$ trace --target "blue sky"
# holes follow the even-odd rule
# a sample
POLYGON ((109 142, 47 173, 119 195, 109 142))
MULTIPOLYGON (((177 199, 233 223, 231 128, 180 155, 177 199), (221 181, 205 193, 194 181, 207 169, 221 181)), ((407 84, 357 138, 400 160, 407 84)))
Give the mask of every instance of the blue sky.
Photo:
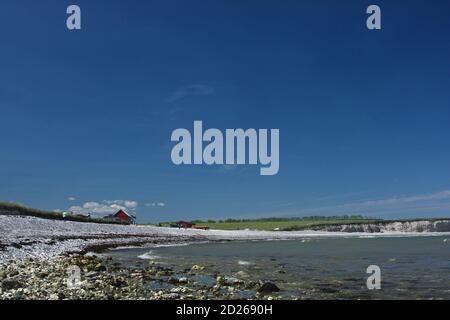
POLYGON ((0 199, 49 210, 75 208, 104 213, 122 206, 137 214, 140 222, 200 218, 291 216, 318 214, 363 214, 387 218, 429 216, 450 216, 450 103, 450 26, 448 1, 254 1, 205 0, 115 1, 6 0, 0 3, 0 108, 1 112, 0 199), (170 160, 170 133, 177 128, 192 128, 194 120, 201 120, 206 128, 280 128, 280 172, 274 176, 259 176, 259 166, 175 166, 170 160), (382 31, 370 31, 365 28, 366 6, 376 3, 382 8, 382 31), (77 3, 82 9, 82 31, 66 30, 66 6, 77 3))

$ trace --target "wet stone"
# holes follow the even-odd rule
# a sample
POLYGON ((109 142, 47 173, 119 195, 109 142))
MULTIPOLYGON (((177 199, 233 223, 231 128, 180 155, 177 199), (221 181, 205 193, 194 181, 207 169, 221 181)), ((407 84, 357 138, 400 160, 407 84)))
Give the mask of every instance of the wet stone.
POLYGON ((259 293, 264 294, 269 294, 275 292, 279 292, 280 290, 277 285, 271 282, 265 282, 258 290, 259 293))

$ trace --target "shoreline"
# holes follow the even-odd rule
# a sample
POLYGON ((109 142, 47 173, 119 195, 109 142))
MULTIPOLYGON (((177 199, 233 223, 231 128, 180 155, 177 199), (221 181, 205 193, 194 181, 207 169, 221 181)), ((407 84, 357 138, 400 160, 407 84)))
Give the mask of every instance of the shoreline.
MULTIPOLYGON (((213 270, 199 264, 190 265, 188 269, 182 269, 177 265, 163 265, 145 259, 137 266, 125 266, 100 253, 117 248, 122 249, 189 245, 214 242, 247 241, 272 241, 337 238, 433 237, 438 236, 450 236, 450 232, 392 232, 378 233, 306 231, 253 231, 249 230, 233 231, 179 229, 145 226, 124 226, 49 220, 32 217, 14 216, 0 216, 0 299, 141 299, 241 299, 279 299, 276 284, 268 282, 264 279, 249 279, 240 274, 228 274, 220 268, 213 270), (75 265, 80 268, 82 276, 79 289, 68 289, 68 268, 75 265), (208 276, 213 282, 210 286, 199 285, 194 278, 197 277, 208 276), (149 287, 148 283, 156 284, 157 288, 149 287)), ((281 297, 288 299, 309 299, 313 297, 328 299, 332 295, 326 288, 306 289, 298 296, 281 297)), ((352 298, 343 291, 342 298, 352 298)))
MULTIPOLYGON (((239 267, 231 270, 212 263, 196 259, 185 263, 174 261, 168 262, 142 258, 137 256, 131 260, 121 261, 104 252, 89 252, 67 253, 54 257, 50 260, 34 259, 29 257, 11 262, 6 266, 0 268, 0 300, 206 300, 243 300, 307 300, 312 299, 317 300, 342 299, 346 300, 363 299, 379 299, 383 297, 370 290, 361 291, 357 289, 366 280, 357 276, 346 277, 326 278, 322 281, 303 282, 296 293, 285 287, 287 282, 281 276, 287 272, 283 263, 275 263, 280 267, 271 269, 269 277, 266 273, 251 272, 248 267, 257 271, 260 267, 238 262, 239 267), (76 267, 80 273, 76 287, 70 289, 71 277, 70 270, 76 267)), ((196 242, 177 242, 167 246, 181 246, 205 243, 205 240, 196 242)), ((429 299, 446 299, 446 295, 429 297, 429 299)), ((210 240, 209 242, 235 242, 227 240, 210 240)), ((426 294, 416 297, 420 299, 428 299, 426 294)), ((154 244, 149 249, 162 246, 160 244, 154 244)), ((248 242, 248 240, 234 240, 238 242, 248 242)), ((251 240, 260 243, 266 240, 251 240)), ((387 299, 399 298, 395 295, 387 299)), ((123 247, 119 249, 128 249, 131 247, 123 247)), ((394 259, 389 263, 395 263, 394 259)))
MULTIPOLYGON (((129 267, 114 263, 111 259, 94 255, 69 254, 71 255, 57 257, 49 264, 39 260, 28 259, 11 263, 5 270, 0 269, 0 300, 205 300, 242 299, 241 293, 245 293, 246 299, 251 300, 257 299, 272 300, 279 299, 275 294, 278 290, 276 285, 271 286, 268 282, 236 278, 223 273, 213 272, 213 285, 201 285, 192 279, 198 276, 204 276, 212 272, 201 265, 194 265, 188 270, 178 271, 174 265, 162 265, 149 261, 143 261, 140 266, 129 267), (80 269, 80 277, 73 288, 69 287, 70 276, 68 272, 73 266, 80 269), (148 284, 153 282, 154 288, 148 284)), ((288 299, 299 299, 293 296, 288 299)))
POLYGON ((339 238, 364 237, 368 238, 391 237, 408 237, 450 235, 450 232, 405 232, 393 231, 376 233, 362 232, 320 231, 274 231, 240 230, 227 231, 223 230, 205 230, 183 229, 149 226, 126 226, 43 219, 35 217, 23 216, 8 216, 0 215, 0 266, 5 265, 10 261, 28 258, 49 260, 65 254, 104 250, 116 247, 124 247, 149 245, 167 245, 215 241, 258 240, 292 240, 312 238, 339 238))

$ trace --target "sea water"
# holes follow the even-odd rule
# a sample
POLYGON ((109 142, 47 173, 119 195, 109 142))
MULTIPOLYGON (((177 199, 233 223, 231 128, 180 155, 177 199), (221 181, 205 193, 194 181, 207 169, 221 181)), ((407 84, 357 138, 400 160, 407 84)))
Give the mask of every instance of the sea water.
POLYGON ((262 280, 275 283, 281 290, 277 295, 283 298, 326 299, 450 299, 450 241, 446 241, 447 237, 435 236, 416 237, 312 239, 277 241, 241 241, 205 243, 186 246, 179 246, 148 248, 138 248, 115 250, 108 253, 115 261, 129 266, 142 265, 144 260, 172 267, 181 273, 194 265, 205 266, 205 274, 195 276, 206 285, 213 285, 215 274, 219 273, 228 276, 250 281, 262 280), (368 290, 366 283, 369 276, 366 272, 369 265, 378 265, 381 270, 381 290, 368 290))

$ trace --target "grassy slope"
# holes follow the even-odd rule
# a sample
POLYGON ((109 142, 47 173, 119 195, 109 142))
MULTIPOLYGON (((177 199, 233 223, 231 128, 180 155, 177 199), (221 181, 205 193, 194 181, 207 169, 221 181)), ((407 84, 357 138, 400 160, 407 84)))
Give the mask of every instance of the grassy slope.
POLYGON ((270 221, 256 220, 252 221, 232 222, 225 222, 207 223, 201 224, 207 226, 212 229, 229 230, 251 229, 264 230, 273 230, 277 228, 281 230, 290 229, 301 229, 312 226, 334 224, 366 223, 370 222, 374 222, 376 220, 353 220, 290 220, 270 221))
MULTIPOLYGON (((449 218, 434 218, 410 219, 388 220, 383 220, 371 218, 344 219, 339 218, 327 220, 325 219, 300 219, 282 219, 278 220, 274 219, 267 220, 267 219, 239 221, 229 221, 207 222, 200 221, 195 223, 198 225, 211 227, 211 229, 226 230, 241 230, 245 229, 258 230, 271 230, 278 229, 283 231, 306 230, 315 227, 326 225, 360 224, 374 223, 379 224, 386 224, 394 222, 407 222, 429 220, 427 221, 444 220, 449 220, 449 218)), ((160 226, 169 226, 170 223, 161 223, 160 226)))
POLYGON ((415 219, 384 220, 370 219, 346 219, 324 220, 303 220, 305 219, 291 220, 269 221, 259 220, 236 222, 231 222, 201 223, 198 225, 204 225, 210 227, 211 229, 228 230, 257 229, 255 230, 273 230, 276 228, 283 231, 308 230, 312 227, 327 225, 362 224, 373 223, 382 225, 395 222, 404 222, 425 221, 450 220, 450 218, 419 218, 415 219))
POLYGON ((61 213, 47 211, 30 208, 14 203, 0 202, 0 215, 11 215, 30 216, 47 219, 60 220, 72 221, 83 222, 108 223, 118 224, 114 222, 110 222, 99 219, 90 218, 77 216, 72 216, 64 218, 61 213))
MULTIPOLYGON (((277 228, 281 230, 298 230, 313 226, 324 225, 346 224, 359 223, 369 223, 379 221, 372 219, 336 219, 332 220, 306 219, 279 219, 281 220, 272 219, 268 220, 264 219, 259 220, 255 219, 256 220, 238 221, 202 222, 195 223, 198 225, 207 226, 212 229, 225 230, 241 230, 245 229, 260 230, 273 230, 277 228)), ((163 223, 162 226, 167 226, 171 223, 163 223)))
MULTIPOLYGON (((367 223, 375 223, 386 224, 395 220, 387 220, 365 219, 361 218, 355 219, 341 219, 337 218, 332 220, 318 219, 302 219, 269 219, 238 221, 199 222, 196 224, 210 227, 211 229, 226 230, 241 230, 245 229, 262 230, 273 230, 277 228, 281 230, 304 230, 312 227, 324 225, 360 224, 367 223)), ((84 217, 74 216, 63 218, 61 213, 47 211, 29 208, 13 203, 0 202, 0 215, 14 215, 31 216, 48 219, 85 222, 108 223, 115 223, 97 219, 91 219, 84 217)), ((395 221, 409 221, 432 220, 449 220, 449 218, 429 218, 425 219, 418 219, 396 220, 395 221)), ((167 226, 171 223, 161 223, 160 226, 167 226)))

